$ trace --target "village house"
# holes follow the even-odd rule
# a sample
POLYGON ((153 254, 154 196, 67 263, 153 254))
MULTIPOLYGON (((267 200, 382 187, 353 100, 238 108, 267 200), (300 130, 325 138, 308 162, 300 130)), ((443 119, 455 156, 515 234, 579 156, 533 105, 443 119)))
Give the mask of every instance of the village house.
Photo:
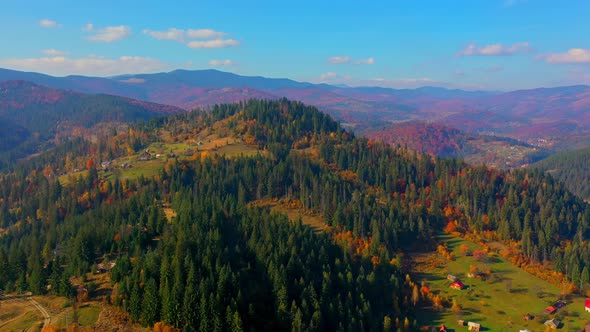
POLYGON ((481 327, 482 326, 478 323, 470 322, 467 323, 468 329, 470 331, 480 331, 481 327))
POLYGON ((550 315, 554 314, 557 310, 554 306, 549 306, 545 308, 543 312, 548 315, 550 315))
POLYGON ((458 290, 462 290, 466 287, 465 286, 460 280, 458 280, 454 282, 450 285, 450 288, 458 290))
POLYGON ((544 325, 552 329, 557 329, 559 327, 560 323, 561 322, 555 319, 552 319, 550 320, 545 321, 544 325))
POLYGON ((585 302, 585 310, 586 312, 590 312, 590 299, 586 299, 585 302))
POLYGON ((447 279, 450 281, 454 281, 453 282, 457 280, 457 277, 453 275, 447 275, 447 279))
POLYGON ((109 166, 110 167, 112 163, 111 161, 104 161, 102 162, 101 163, 101 168, 104 170, 108 170, 109 166))

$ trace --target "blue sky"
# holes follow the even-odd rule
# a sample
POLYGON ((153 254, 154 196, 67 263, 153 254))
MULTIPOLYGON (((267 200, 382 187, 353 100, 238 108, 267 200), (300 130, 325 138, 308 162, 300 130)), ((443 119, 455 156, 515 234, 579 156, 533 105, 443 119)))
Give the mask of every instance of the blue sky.
POLYGON ((396 87, 439 86, 456 88, 505 90, 590 83, 590 0, 557 1, 553 0, 377 1, 151 1, 120 0, 82 1, 17 1, 1 0, 0 5, 0 26, 5 33, 0 36, 0 67, 41 72, 59 76, 73 74, 109 76, 127 73, 161 72, 180 68, 189 69, 215 68, 240 74, 291 78, 295 80, 339 84, 396 87))

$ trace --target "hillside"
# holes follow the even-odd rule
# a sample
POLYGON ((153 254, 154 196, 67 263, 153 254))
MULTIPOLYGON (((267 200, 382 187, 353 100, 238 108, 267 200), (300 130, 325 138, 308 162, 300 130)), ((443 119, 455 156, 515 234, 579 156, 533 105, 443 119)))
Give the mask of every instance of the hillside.
POLYGON ((539 169, 549 173, 557 179, 565 184, 568 189, 580 197, 586 200, 590 200, 590 148, 560 153, 553 155, 530 166, 539 169))
MULTIPOLYGON (((436 158, 354 136, 318 109, 284 99, 215 106, 208 112, 180 113, 134 125, 125 133, 113 132, 92 142, 78 139, 22 163, 16 172, 0 176, 0 228, 0 289, 64 296, 72 293, 72 282, 94 289, 89 281, 103 274, 100 267, 111 266, 110 280, 100 284, 101 291, 88 294, 95 302, 106 301, 121 308, 133 323, 152 327, 156 322, 180 329, 187 326, 207 330, 280 330, 299 329, 379 331, 394 330, 410 331, 420 329, 420 310, 434 307, 446 316, 455 312, 454 299, 476 318, 478 306, 484 306, 472 291, 459 298, 448 292, 429 293, 422 286, 441 287, 439 271, 428 280, 407 262, 418 251, 436 252, 452 263, 455 248, 437 234, 446 232, 489 247, 483 258, 501 254, 507 262, 489 261, 481 269, 512 264, 511 270, 520 268, 517 282, 533 274, 546 285, 560 285, 579 304, 579 295, 590 287, 588 217, 590 207, 542 172, 527 170, 505 171, 470 165, 457 160, 436 158)), ((490 283, 473 283, 474 287, 498 287, 512 277, 498 272, 490 283)), ((512 323, 485 321, 496 329, 509 328, 512 323)), ((462 269, 472 258, 461 258, 461 265, 448 263, 452 269, 462 269)), ((571 326, 579 328, 583 320, 571 314, 571 326)), ((504 293, 487 292, 487 302, 504 293)), ((543 322, 530 322, 536 330, 543 322)), ((540 290, 524 289, 535 296, 540 290)), ((514 297, 530 301, 530 296, 514 297)))
POLYGON ((408 121, 394 124, 387 128, 365 134, 368 138, 380 140, 394 145, 405 146, 412 150, 445 158, 461 158, 472 164, 485 164, 492 167, 509 168, 520 167, 543 155, 543 151, 527 144, 513 139, 467 133, 440 123, 428 123, 421 121, 408 121))
MULTIPOLYGON (((102 123, 123 123, 149 119, 158 116, 183 111, 179 108, 110 95, 89 95, 77 92, 52 88, 24 81, 6 81, 0 83, 0 116, 2 120, 2 127, 15 129, 2 132, 2 141, 0 153, 8 154, 13 158, 20 158, 28 154, 41 152, 53 143, 55 139, 62 139, 70 136, 76 131, 80 133, 87 129, 102 123)), ((83 134, 90 135, 96 134, 91 131, 83 134)))

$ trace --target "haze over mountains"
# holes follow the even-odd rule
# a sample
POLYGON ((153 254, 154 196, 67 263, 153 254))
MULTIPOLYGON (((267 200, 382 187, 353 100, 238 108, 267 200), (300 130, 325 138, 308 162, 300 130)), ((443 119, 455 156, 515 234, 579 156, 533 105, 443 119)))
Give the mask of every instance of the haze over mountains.
POLYGON ((468 132, 491 134, 510 137, 536 144, 564 149, 587 146, 590 142, 590 99, 590 87, 584 85, 503 92, 450 90, 445 88, 425 87, 414 89, 395 89, 372 87, 348 87, 298 82, 293 80, 243 76, 215 70, 176 70, 168 73, 125 75, 107 78, 78 76, 55 77, 42 74, 0 69, 0 80, 24 80, 56 88, 95 94, 110 94, 174 106, 188 110, 201 106, 240 101, 252 98, 271 99, 285 97, 317 106, 331 114, 341 121, 352 124, 361 133, 386 128, 389 123, 412 120, 439 122, 468 132))

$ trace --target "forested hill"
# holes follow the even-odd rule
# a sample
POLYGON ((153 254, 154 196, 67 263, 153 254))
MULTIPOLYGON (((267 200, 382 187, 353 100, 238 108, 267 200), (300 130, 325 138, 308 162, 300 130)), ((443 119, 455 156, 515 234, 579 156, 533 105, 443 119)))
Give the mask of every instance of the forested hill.
POLYGON ((532 167, 540 169, 549 173, 564 183, 568 189, 583 199, 590 200, 590 148, 559 153, 532 165, 532 167))
POLYGON ((254 101, 216 106, 209 112, 191 112, 155 119, 135 127, 126 134, 114 133, 95 142, 69 141, 69 145, 23 163, 16 172, 0 177, 0 228, 0 289, 45 292, 67 295, 71 292, 70 276, 81 276, 96 269, 98 263, 116 261, 111 274, 112 292, 107 299, 129 313, 132 320, 148 327, 159 321, 179 329, 207 331, 279 330, 380 331, 417 331, 414 309, 424 295, 403 269, 403 253, 416 247, 436 247, 433 234, 451 225, 454 230, 480 233, 501 241, 516 241, 523 262, 545 262, 577 284, 588 283, 590 208, 541 171, 503 171, 471 166, 455 160, 442 160, 350 135, 328 116, 311 107, 284 99, 276 101, 254 101), (199 140, 186 154, 169 153, 166 161, 136 162, 134 171, 99 172, 93 162, 86 162, 87 171, 61 184, 53 171, 66 169, 84 161, 125 158, 136 151, 125 148, 133 139, 144 148, 158 146, 169 150, 199 140), (285 203, 300 213, 296 219, 271 205, 285 203), (323 227, 316 231, 307 225, 310 215, 323 227), (225 154, 233 147, 242 149, 232 155, 225 154))
POLYGON ((52 88, 25 81, 6 81, 0 83, 0 119, 3 127, 16 129, 1 132, 0 153, 14 152, 4 160, 20 158, 27 154, 40 152, 58 136, 68 137, 74 128, 89 128, 99 123, 122 123, 148 119, 165 114, 183 111, 175 107, 144 102, 127 98, 109 95, 91 95, 52 88))

